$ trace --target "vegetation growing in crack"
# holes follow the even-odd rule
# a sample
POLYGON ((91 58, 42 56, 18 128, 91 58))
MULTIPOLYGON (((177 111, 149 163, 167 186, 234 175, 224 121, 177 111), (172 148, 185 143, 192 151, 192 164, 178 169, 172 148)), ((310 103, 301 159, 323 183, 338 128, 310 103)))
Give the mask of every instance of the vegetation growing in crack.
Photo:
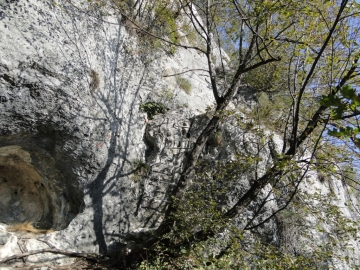
POLYGON ((148 175, 150 168, 150 166, 146 163, 140 160, 136 160, 134 161, 133 162, 133 170, 134 172, 131 177, 134 182, 138 182, 143 178, 148 175))
POLYGON ((95 70, 91 70, 91 79, 89 87, 90 89, 91 94, 93 94, 95 90, 99 87, 100 83, 100 80, 99 75, 95 70))
MULTIPOLYGON (((97 13, 101 16, 105 16, 116 13, 122 15, 122 23, 131 35, 138 38, 138 47, 137 54, 145 58, 149 57, 149 54, 162 50, 172 55, 176 52, 176 46, 171 44, 165 44, 156 37, 167 38, 175 45, 180 37, 178 26, 180 22, 179 18, 179 4, 175 1, 149 1, 115 0, 89 0, 86 4, 91 11, 97 13), (152 35, 148 35, 148 33, 152 33, 152 35)), ((73 5, 77 6, 74 2, 73 5)))
POLYGON ((152 101, 151 101, 144 103, 140 104, 140 109, 147 114, 148 119, 152 120, 154 117, 155 116, 159 114, 165 114, 168 109, 163 103, 152 101))
POLYGON ((191 95, 192 90, 192 86, 190 81, 189 80, 185 78, 180 76, 176 76, 175 78, 176 82, 180 89, 181 89, 186 93, 189 95, 191 95))
POLYGON ((159 95, 162 101, 163 100, 165 102, 169 102, 173 100, 174 96, 173 90, 172 92, 170 89, 165 89, 161 91, 159 95))

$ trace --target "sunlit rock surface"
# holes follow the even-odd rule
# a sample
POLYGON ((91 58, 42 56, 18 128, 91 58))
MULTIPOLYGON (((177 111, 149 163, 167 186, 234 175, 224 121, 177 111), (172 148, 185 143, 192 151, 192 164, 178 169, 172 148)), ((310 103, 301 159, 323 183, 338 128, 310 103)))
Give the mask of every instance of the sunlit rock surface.
MULTIPOLYGON (((76 1, 77 6, 64 1, 9 0, 0 2, 0 224, 0 259, 26 251, 52 247, 79 252, 107 253, 120 250, 128 233, 154 229, 161 221, 166 204, 166 192, 176 181, 184 160, 184 154, 191 146, 207 120, 202 114, 214 104, 208 78, 201 70, 206 68, 206 59, 194 51, 179 49, 173 56, 160 51, 140 48, 134 36, 128 34, 119 15, 103 15, 91 8, 76 1), (147 101, 163 102, 168 109, 167 113, 151 120, 139 107, 147 101), (191 93, 186 93, 177 83, 174 74, 191 70, 181 75, 191 83, 191 93), (139 172, 135 166, 146 162, 149 168, 139 172), (9 231, 16 225, 22 225, 23 229, 9 231), (25 225, 30 223, 35 227, 29 231, 25 225)), ((221 126, 223 143, 207 145, 202 158, 210 160, 234 159, 234 154, 256 154, 258 138, 250 120, 241 116, 221 126)), ((246 175, 234 182, 226 202, 229 207, 248 187, 253 175, 246 175)), ((246 87, 245 95, 239 92, 230 108, 241 107, 250 110, 256 100, 246 87)), ((252 173, 263 174, 272 163, 271 149, 267 146, 260 150, 261 161, 252 173)), ((71 263, 71 259, 58 260, 58 255, 38 255, 28 257, 27 263, 71 263)), ((281 242, 276 222, 272 221, 260 231, 271 243, 281 242)), ((312 184, 326 193, 330 189, 318 182, 314 172, 304 189, 314 190, 312 184)), ((278 152, 282 146, 282 139, 266 130, 267 142, 272 140, 278 152)), ((255 202, 236 222, 242 225, 254 214, 255 202)), ((341 185, 336 183, 338 204, 343 206, 347 199, 341 185)), ((264 216, 279 207, 275 201, 265 207, 264 216)), ((313 231, 314 239, 321 240, 322 235, 313 231)), ((267 186, 263 192, 265 197, 272 187, 267 186)), ((347 269, 341 261, 336 268, 347 269)), ((344 214, 348 216, 354 215, 345 209, 344 214)), ((317 221, 310 217, 309 224, 317 221)), ((356 247, 352 257, 358 255, 356 247)), ((23 262, 16 262, 16 266, 21 266, 23 262)))

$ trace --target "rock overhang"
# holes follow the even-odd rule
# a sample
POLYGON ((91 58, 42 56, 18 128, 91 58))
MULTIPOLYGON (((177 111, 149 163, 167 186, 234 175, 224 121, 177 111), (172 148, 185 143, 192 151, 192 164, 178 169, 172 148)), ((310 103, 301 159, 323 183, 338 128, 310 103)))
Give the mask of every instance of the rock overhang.
MULTIPOLYGON (((43 138, 44 134, 32 136, 22 134, 14 136, 0 136, 0 222, 10 225, 30 223, 37 229, 56 230, 61 230, 67 227, 73 218, 79 213, 83 199, 83 192, 76 176, 71 173, 72 167, 64 168, 67 164, 66 163, 65 153, 57 153, 49 151, 49 145, 45 144, 39 144, 39 141, 52 141, 52 138, 43 138)), ((58 151, 62 148, 54 147, 58 151)))

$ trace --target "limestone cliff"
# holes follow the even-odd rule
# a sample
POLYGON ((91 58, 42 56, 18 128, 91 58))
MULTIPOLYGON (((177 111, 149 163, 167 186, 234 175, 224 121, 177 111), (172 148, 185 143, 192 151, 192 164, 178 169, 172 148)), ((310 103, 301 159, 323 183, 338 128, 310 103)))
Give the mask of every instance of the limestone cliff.
MULTIPOLYGON (((206 69, 206 60, 196 52, 180 48, 171 56, 159 50, 149 51, 137 44, 136 36, 130 34, 120 15, 102 14, 85 5, 80 9, 67 1, 9 0, 0 2, 0 224, 0 260, 12 255, 49 247, 78 252, 97 253, 116 252, 125 245, 127 234, 154 229, 161 221, 166 202, 166 191, 177 179, 186 151, 193 143, 206 118, 202 115, 214 102, 207 78, 201 69, 206 69), (160 102, 166 106, 165 113, 152 117, 139 108, 150 101, 160 102), (32 223, 38 233, 25 231, 8 232, 11 225, 32 223), (191 91, 184 89, 178 76, 167 76, 193 69, 199 70, 183 73, 180 77, 191 85, 191 91), (147 164, 142 172, 140 164, 147 164)), ((231 160, 235 154, 254 154, 258 138, 250 120, 238 111, 238 118, 221 125, 221 144, 218 137, 204 149, 203 158, 210 160, 231 160)), ((263 129, 268 138, 260 153, 261 159, 253 173, 263 174, 273 161, 271 151, 282 146, 282 140, 277 134, 263 129), (276 145, 271 148, 270 141, 276 145)), ((356 220, 356 216, 345 204, 347 195, 339 180, 331 179, 332 187, 336 194, 334 204, 343 206, 345 215, 356 220)), ((248 188, 250 177, 244 177, 234 182, 224 203, 230 205, 236 197, 248 188)), ((323 195, 329 193, 329 187, 319 182, 316 172, 311 171, 302 189, 311 193, 317 187, 323 195)), ((28 257, 26 263, 57 265, 59 255, 39 254, 28 257)), ((269 236, 268 242, 280 242, 279 225, 273 220, 260 234, 269 236)), ((237 222, 241 224, 253 215, 252 207, 237 222)), ((350 257, 354 260, 358 255, 358 243, 351 239, 354 250, 350 257)), ((317 241, 325 240, 324 235, 314 231, 309 234, 317 241)), ((270 212, 278 206, 275 200, 265 208, 270 212)), ((346 263, 341 261, 335 265, 337 269, 347 269, 346 263)), ((22 266, 24 262, 18 260, 8 267, 22 266)), ((73 260, 62 258, 61 264, 69 264, 73 260)), ((308 223, 316 223, 315 217, 308 217, 308 223)), ((245 98, 238 98, 238 102, 244 102, 245 98)))

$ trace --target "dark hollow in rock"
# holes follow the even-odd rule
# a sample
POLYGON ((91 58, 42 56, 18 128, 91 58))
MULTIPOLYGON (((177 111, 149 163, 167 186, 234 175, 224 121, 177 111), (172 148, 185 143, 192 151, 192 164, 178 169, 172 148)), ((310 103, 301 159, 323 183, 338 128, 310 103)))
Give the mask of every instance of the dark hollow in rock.
POLYGON ((82 190, 74 190, 74 186, 57 167, 57 162, 50 154, 43 149, 33 149, 28 145, 32 145, 31 140, 25 138, 25 147, 18 145, 9 145, 0 147, 0 222, 11 225, 17 224, 28 223, 32 224, 36 229, 46 229, 59 230, 64 229, 77 214, 78 214, 82 200, 82 190))

